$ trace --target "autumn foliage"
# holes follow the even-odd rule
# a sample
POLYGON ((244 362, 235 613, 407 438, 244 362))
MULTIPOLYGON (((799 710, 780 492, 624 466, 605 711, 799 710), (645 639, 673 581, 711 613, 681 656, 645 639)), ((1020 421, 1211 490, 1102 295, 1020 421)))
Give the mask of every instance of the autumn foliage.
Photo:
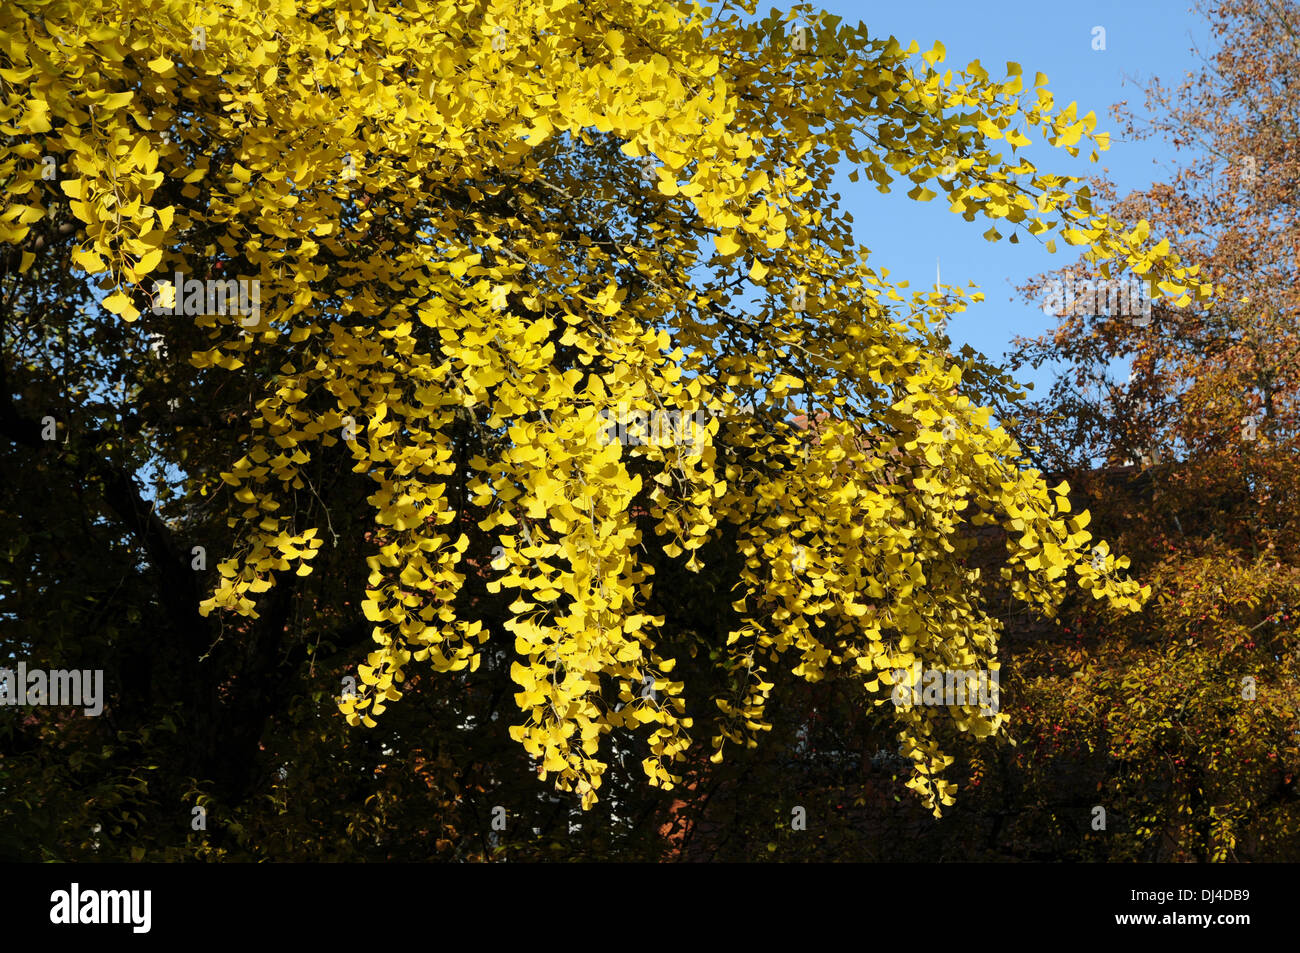
MULTIPOLYGON (((938 816, 958 798, 950 767, 1008 733, 1010 707, 893 705, 897 671, 1003 668, 1006 598, 1045 618, 1078 603, 1134 639, 1152 613, 1210 642, 1196 615, 1233 617, 1235 654, 1216 671, 1224 694, 1271 649, 1256 624, 1290 586, 1265 571, 1294 549, 1294 494, 1285 479, 1293 350, 1272 350, 1257 444, 1244 453, 1222 432, 1264 360, 1239 342, 1215 358, 1158 359, 1161 328, 1228 328, 1244 286, 1213 295, 1204 245, 1178 241, 1180 214, 1153 201, 1101 212, 1088 185, 1034 166, 1020 150, 1033 141, 1095 156, 1108 145, 1092 114, 1056 104, 1044 77, 943 67, 943 45, 923 53, 802 6, 760 19, 753 2, 711 8, 658 2, 467 3, 253 0, 92 5, 16 0, 0 10, 0 262, 2 286, 6 653, 108 668, 114 693, 103 725, 42 714, 5 730, 4 785, 51 784, 58 812, 12 805, 66 855, 490 856, 493 806, 509 803, 511 843, 528 856, 551 803, 605 818, 593 854, 663 849, 656 825, 637 825, 689 785, 699 792, 765 742, 826 681, 895 749, 915 805, 938 816), (1179 416, 1173 438, 1208 455, 1192 475, 1169 476, 1164 499, 1270 499, 1264 512, 1242 501, 1226 536, 1192 519, 1208 567, 1256 541, 1229 593, 1220 569, 1158 565, 1150 543, 1112 521, 1105 534, 990 411, 1018 397, 1009 375, 969 349, 954 356, 935 323, 967 305, 961 293, 903 293, 857 244, 830 181, 836 167, 922 202, 941 195, 964 220, 986 219, 987 237, 1077 245, 1098 274, 1152 280, 1161 310, 1138 366, 1155 381, 1203 383, 1184 408, 1214 419, 1198 432, 1179 416), (609 436, 609 415, 705 422, 686 441, 609 436), (978 528, 996 527, 1001 551, 981 567, 973 562, 978 528), (1170 585, 1207 602, 1194 610, 1167 595, 1170 585), (191 827, 192 805, 210 805, 209 829, 191 827)), ((1125 757, 1141 758, 1159 743, 1144 721, 1125 757)), ((1281 299, 1257 342, 1287 319, 1281 299)))

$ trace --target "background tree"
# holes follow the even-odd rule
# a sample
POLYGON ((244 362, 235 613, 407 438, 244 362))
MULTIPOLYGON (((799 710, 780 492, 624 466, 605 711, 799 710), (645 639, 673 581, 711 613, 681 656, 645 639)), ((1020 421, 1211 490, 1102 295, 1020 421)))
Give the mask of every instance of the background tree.
MULTIPOLYGON (((1055 331, 1023 346, 1020 362, 1064 361, 1068 368, 1044 399, 1022 414, 1021 441, 1039 446, 1036 458, 1048 470, 1082 470, 1099 457, 1113 466, 1091 476, 1070 475, 1093 507, 1094 525, 1133 558, 1135 573, 1155 594, 1145 613, 1123 621, 1102 621, 1090 601, 1066 599, 1061 637, 1043 641, 1018 659, 1011 676, 1021 684, 1024 717, 1019 720, 1025 789, 1044 797, 1025 817, 1053 818, 1051 800, 1086 787, 1115 817, 1103 845, 1077 849, 1092 856, 1218 860, 1295 858, 1300 828, 1297 636, 1298 529, 1297 409, 1300 350, 1296 269, 1300 238, 1295 187, 1300 169, 1300 104, 1294 82, 1300 48, 1300 9, 1292 2, 1228 0, 1206 10, 1219 48, 1175 90, 1154 81, 1147 91, 1145 124, 1123 105, 1117 111, 1127 137, 1164 136, 1184 158, 1170 180, 1112 203, 1117 216, 1141 217, 1225 291, 1210 303, 1177 310, 1156 303, 1148 323, 1083 307, 1062 315, 1055 331), (1059 774, 1056 764, 1091 759, 1088 770, 1059 774), (1111 379, 1118 358, 1132 365, 1128 382, 1111 379)), ((1106 277, 1085 262, 1073 269, 1076 280, 1106 277)), ((1114 200, 1113 188, 1100 182, 1099 192, 1114 200)))

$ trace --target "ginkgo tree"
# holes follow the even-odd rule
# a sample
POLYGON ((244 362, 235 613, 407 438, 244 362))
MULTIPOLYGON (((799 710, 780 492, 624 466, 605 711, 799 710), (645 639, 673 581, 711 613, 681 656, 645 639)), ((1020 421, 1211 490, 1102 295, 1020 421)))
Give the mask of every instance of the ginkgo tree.
MULTIPOLYGON (((1008 716, 970 706, 893 706, 894 684, 914 670, 996 668, 999 621, 984 608, 980 575, 963 564, 965 526, 995 523, 1009 531, 1004 572, 1016 597, 1049 615, 1072 584, 1119 610, 1138 610, 1144 593, 1069 504, 1067 484, 1050 489, 987 408, 1013 384, 972 352, 950 355, 931 325, 966 304, 961 293, 905 294, 856 242, 830 182, 837 168, 924 202, 941 195, 965 221, 990 220, 986 237, 1077 244, 1104 274, 1141 274, 1177 307, 1212 293, 1141 221, 1131 227, 1093 209, 1085 185, 1039 169, 1018 151, 1038 137, 1073 154, 1107 148, 1091 114, 1057 106, 1041 73, 1028 90, 1016 63, 999 80, 978 63, 944 70, 942 44, 924 54, 803 6, 760 19, 755 4, 422 2, 240 0, 82 5, 18 0, 0 11, 0 171, 6 282, 65 264, 97 289, 89 308, 158 341, 169 362, 121 370, 154 406, 200 398, 220 408, 221 429, 160 421, 144 429, 177 521, 198 512, 226 529, 205 593, 178 616, 213 643, 270 627, 293 643, 306 580, 344 551, 365 571, 316 580, 316 592, 371 625, 374 645, 338 705, 350 723, 372 726, 409 691, 413 673, 474 673, 487 652, 508 652, 519 715, 507 729, 548 780, 594 804, 615 733, 638 738, 650 784, 671 787, 692 744, 722 760, 729 745, 756 745, 778 669, 814 682, 832 670, 860 680, 862 706, 885 706, 913 768, 910 785, 936 812, 954 796, 938 726, 988 737, 1008 716), (720 543, 740 560, 716 608, 728 624, 717 662, 729 688, 694 699, 661 614, 652 551, 697 572, 720 543), (508 611, 492 626, 464 595, 468 577, 483 575, 508 611), (322 492, 323 470, 358 474, 366 492, 322 492), (685 420, 673 440, 645 439, 643 420, 685 420), (631 423, 610 439, 610 415, 631 423)), ((138 521, 149 559, 174 559, 164 528, 138 521)), ((42 415, 20 399, 10 410, 12 438, 42 415)), ((30 322, 52 320, 27 306, 20 289, 4 305, 30 322)))

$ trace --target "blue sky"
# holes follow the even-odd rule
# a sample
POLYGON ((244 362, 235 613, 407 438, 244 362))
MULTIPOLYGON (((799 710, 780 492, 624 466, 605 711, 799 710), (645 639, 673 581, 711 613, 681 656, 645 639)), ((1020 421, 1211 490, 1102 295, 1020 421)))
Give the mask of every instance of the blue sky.
MULTIPOLYGON (((1123 141, 1109 109, 1123 99, 1139 111, 1145 102, 1143 88, 1154 75, 1172 87, 1201 65, 1194 44, 1204 53, 1213 47, 1207 24, 1184 0, 1139 0, 1078 3, 956 2, 952 0, 891 0, 887 2, 833 2, 822 2, 823 8, 850 23, 865 22, 873 37, 896 36, 905 47, 914 38, 923 52, 942 40, 948 53, 942 67, 957 71, 977 58, 995 79, 1004 77, 1006 61, 1020 62, 1029 86, 1036 71, 1046 73, 1058 108, 1076 100, 1080 115, 1095 111, 1099 130, 1112 132, 1111 148, 1093 165, 1082 150, 1078 160, 1038 138, 1022 152, 1041 170, 1088 176, 1104 170, 1122 195, 1168 178, 1174 152, 1163 140, 1123 141), (1093 28, 1105 28, 1106 50, 1093 50, 1093 28)), ((935 280, 936 257, 942 262, 942 283, 963 286, 972 280, 987 297, 948 323, 954 349, 966 343, 996 360, 1009 350, 1014 335, 1038 335, 1056 324, 1040 308, 1021 301, 1013 289, 1033 275, 1073 264, 1079 251, 1059 243, 1054 255, 1032 241, 988 243, 982 236, 990 221, 965 222, 940 199, 921 204, 905 197, 911 183, 900 180, 889 195, 880 195, 873 184, 849 182, 844 168, 837 183, 844 208, 853 214, 856 241, 871 247, 873 266, 890 268, 892 280, 909 279, 912 288, 929 289, 935 280)), ((1035 395, 1042 395, 1052 379, 1049 371, 1021 371, 1021 380, 1036 382, 1035 395)))

